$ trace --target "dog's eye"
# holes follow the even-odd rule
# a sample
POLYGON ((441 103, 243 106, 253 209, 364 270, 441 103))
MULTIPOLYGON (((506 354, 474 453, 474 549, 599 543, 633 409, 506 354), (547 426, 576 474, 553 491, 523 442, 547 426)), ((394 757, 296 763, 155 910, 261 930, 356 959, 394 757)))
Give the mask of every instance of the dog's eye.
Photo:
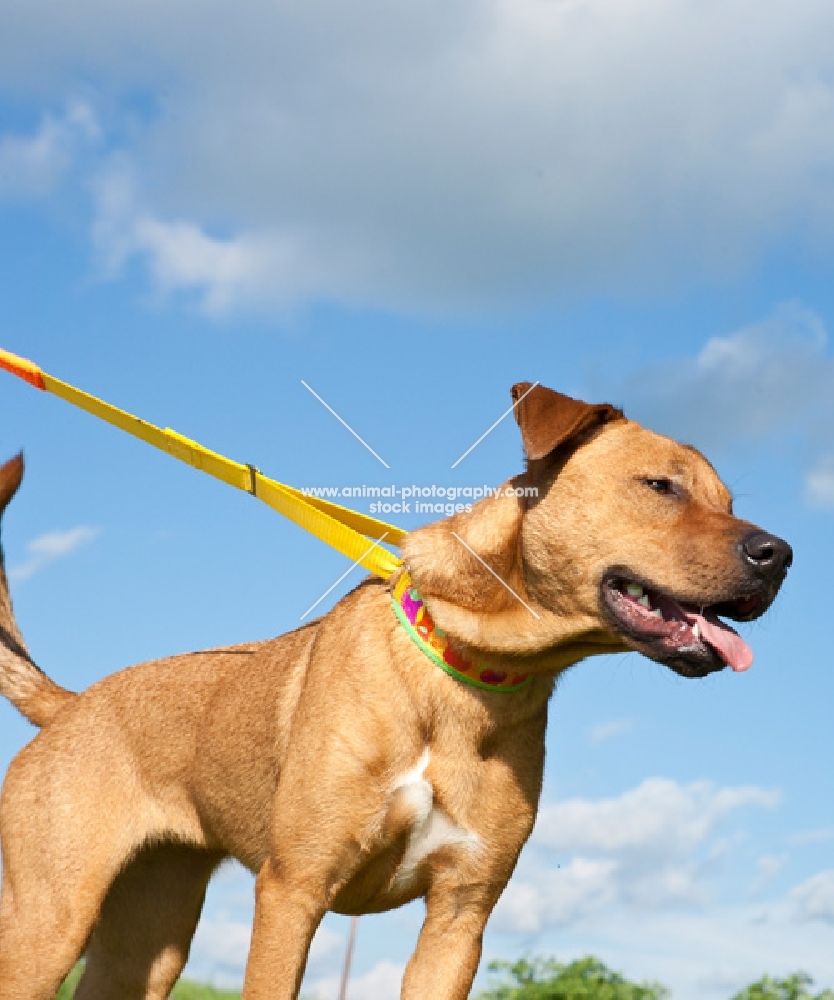
POLYGON ((656 477, 647 477, 643 479, 644 484, 657 493, 661 495, 675 495, 675 489, 674 483, 668 478, 656 477))

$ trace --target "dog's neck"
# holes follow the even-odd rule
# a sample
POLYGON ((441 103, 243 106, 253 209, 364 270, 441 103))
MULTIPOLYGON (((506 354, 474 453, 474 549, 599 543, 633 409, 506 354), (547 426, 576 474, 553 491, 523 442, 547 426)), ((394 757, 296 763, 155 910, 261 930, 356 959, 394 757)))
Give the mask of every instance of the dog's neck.
POLYGON ((505 692, 512 692, 520 690, 528 685, 530 679, 527 675, 510 670, 501 670, 492 665, 477 662, 464 656, 444 632, 435 625, 407 570, 403 570, 393 587, 392 604, 396 615, 410 637, 435 664, 461 682, 486 690, 505 692))
POLYGON ((401 546, 406 565, 436 628, 441 630, 463 657, 499 672, 513 671, 533 676, 554 676, 590 655, 627 651, 627 646, 604 626, 596 606, 587 600, 577 601, 570 586, 566 585, 567 601, 551 593, 553 578, 563 579, 572 557, 546 551, 550 572, 525 563, 525 548, 546 549, 552 538, 539 507, 529 509, 515 488, 523 481, 518 478, 504 483, 497 493, 474 504, 471 510, 411 531, 401 546), (530 529, 531 539, 524 543, 525 523, 530 529))

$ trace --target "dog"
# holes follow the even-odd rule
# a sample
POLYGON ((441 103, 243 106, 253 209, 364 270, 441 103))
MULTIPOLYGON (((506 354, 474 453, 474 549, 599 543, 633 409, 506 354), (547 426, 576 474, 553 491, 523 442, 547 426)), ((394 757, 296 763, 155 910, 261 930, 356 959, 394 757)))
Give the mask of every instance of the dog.
MULTIPOLYGON (((87 963, 75 996, 81 1000, 160 1000, 168 996, 186 961, 209 879, 222 860, 233 856, 257 876, 254 926, 243 991, 244 1000, 290 1000, 297 996, 311 940, 326 911, 358 915, 388 910, 423 896, 427 914, 401 986, 403 1000, 466 1000, 478 965, 484 927, 533 828, 541 789, 548 704, 558 674, 591 655, 636 650, 688 678, 749 666, 753 653, 720 617, 750 622, 770 606, 793 559, 788 543, 733 515, 731 496, 708 461, 696 450, 643 428, 610 404, 587 404, 536 384, 520 383, 512 391, 526 459, 526 470, 469 510, 410 532, 403 545, 404 565, 388 580, 366 579, 322 618, 272 640, 184 655, 123 669, 76 695, 56 685, 32 662, 14 618, 4 573, 0 585, 0 691, 41 731, 11 762, 0 800, 2 891, 0 898, 0 1000, 50 1000, 82 953, 87 963)), ((5 508, 22 480, 20 455, 0 470, 0 511, 5 508)))

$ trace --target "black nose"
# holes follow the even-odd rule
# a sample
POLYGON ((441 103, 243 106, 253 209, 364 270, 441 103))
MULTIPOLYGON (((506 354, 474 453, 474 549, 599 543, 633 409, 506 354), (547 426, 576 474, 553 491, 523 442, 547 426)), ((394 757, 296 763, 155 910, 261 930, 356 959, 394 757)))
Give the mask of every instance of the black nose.
POLYGON ((745 538, 741 543, 741 552, 743 560, 759 575, 765 577, 772 577, 783 576, 792 563, 793 555, 791 546, 783 540, 763 531, 756 531, 745 538))

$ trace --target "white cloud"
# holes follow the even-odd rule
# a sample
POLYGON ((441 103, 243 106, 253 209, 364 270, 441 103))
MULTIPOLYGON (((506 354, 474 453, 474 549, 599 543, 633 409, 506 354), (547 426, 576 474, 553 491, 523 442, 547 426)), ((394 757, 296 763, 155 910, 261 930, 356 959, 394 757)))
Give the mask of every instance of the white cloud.
POLYGON ((147 254, 156 283, 163 290, 192 289, 202 291, 204 308, 209 314, 219 314, 226 311, 267 268, 269 256, 267 248, 251 238, 241 237, 224 240, 210 237, 191 222, 164 223, 148 215, 136 219, 132 234, 136 249, 147 254))
MULTIPOLYGON (((405 966, 383 959, 364 974, 351 976, 349 987, 350 1000, 398 1000, 405 966)), ((320 1000, 329 1000, 337 995, 340 982, 339 976, 332 976, 313 981, 304 987, 304 995, 320 1000)))
POLYGON ((765 319, 727 336, 711 338, 696 357, 683 358, 640 369, 612 388, 626 404, 629 415, 663 432, 707 449, 759 440, 775 434, 789 435, 799 430, 811 437, 826 420, 819 420, 819 413, 831 414, 834 406, 834 359, 828 354, 826 328, 818 315, 797 303, 786 303, 765 319))
POLYGON ((0 196, 43 195, 52 191, 59 184, 73 160, 80 142, 91 142, 99 137, 99 126, 92 109, 86 103, 76 102, 70 104, 60 117, 45 114, 36 132, 30 135, 7 133, 0 135, 0 196))
POLYGON ((591 727, 588 734, 589 740, 593 745, 596 745, 620 735, 631 732, 634 727, 633 720, 616 720, 610 722, 597 724, 591 727))
POLYGON ((711 878, 733 846, 729 840, 715 836, 721 822, 743 807, 775 808, 780 799, 779 791, 752 786, 720 787, 704 781, 683 785, 669 779, 651 778, 618 797, 595 801, 576 799, 542 806, 528 851, 495 912, 494 925, 501 930, 530 934, 548 927, 566 926, 588 915, 623 907, 643 912, 704 905, 709 898, 711 878))
POLYGON ((51 190, 66 167, 69 159, 63 129, 48 117, 42 123, 37 133, 31 136, 3 135, 0 139, 0 191, 4 194, 41 194, 51 190))
POLYGON ((762 855, 756 860, 757 874, 750 886, 749 893, 750 898, 755 898, 761 895, 764 891, 784 869, 789 859, 786 855, 762 855))
POLYGON ((251 923, 231 920, 226 914, 212 920, 201 920, 193 941, 188 973, 201 981, 213 983, 219 985, 238 986, 242 981, 251 938, 251 923))
POLYGON ((822 843, 834 839, 834 827, 821 828, 804 831, 791 836, 788 842, 793 846, 805 846, 811 844, 822 843))
POLYGON ((122 157, 115 157, 100 174, 94 186, 96 213, 93 229, 94 244, 105 272, 112 276, 117 275, 132 258, 137 258, 146 266, 155 288, 163 294, 179 292, 195 294, 204 313, 215 317, 223 315, 242 302, 250 304, 288 302, 305 292, 299 265, 304 250, 287 239, 252 235, 232 236, 212 236, 191 221, 165 221, 141 208, 137 200, 135 179, 129 163, 122 157))
POLYGON ((834 869, 816 874, 795 888, 792 893, 799 917, 804 920, 821 920, 834 924, 834 869))
POLYGON ((623 378, 597 379, 591 394, 611 398, 625 406, 627 415, 662 433, 693 444, 712 454, 720 448, 801 440, 808 445, 813 464, 804 477, 805 496, 814 507, 834 509, 834 361, 824 323, 817 314, 798 303, 784 303, 771 316, 726 336, 711 338, 697 355, 646 366, 623 378))
POLYGON ((617 898, 616 879, 617 862, 610 859, 593 859, 578 857, 558 869, 541 870, 534 882, 521 878, 512 880, 501 898, 492 918, 491 926, 499 930, 525 934, 538 932, 544 927, 563 927, 598 911, 615 902, 617 898))
POLYGON ((70 555, 82 546, 94 540, 100 533, 100 528, 81 526, 71 529, 46 533, 29 542, 26 547, 27 557, 24 562, 12 567, 8 573, 11 581, 25 581, 55 560, 70 555))
POLYGON ((809 499, 813 505, 825 508, 834 508, 834 455, 827 455, 820 458, 808 474, 806 483, 809 499))
MULTIPOLYGON (((675 1000, 724 1000, 765 973, 781 977, 802 968, 815 978, 815 991, 834 986, 834 951, 831 947, 831 926, 821 922, 801 923, 795 920, 792 906, 784 901, 770 904, 714 906, 705 911, 624 912, 616 908, 603 909, 578 922, 525 940, 525 948, 535 953, 556 954, 563 962, 590 952, 601 956, 609 967, 623 971, 630 980, 656 979, 671 987, 675 1000)), ((514 957, 519 953, 518 939, 489 937, 486 961, 494 957, 514 957)))
POLYGON ((615 798, 596 801, 574 799, 541 808, 533 836, 534 842, 554 850, 597 850, 646 854, 657 858, 689 851, 704 841, 722 818, 742 806, 754 805, 772 808, 779 803, 779 791, 752 786, 718 788, 710 782, 700 781, 685 785, 666 778, 648 778, 636 787, 615 798))
POLYGON ((645 291, 732 273, 756 261, 785 234, 827 251, 834 232, 834 90, 831 50, 822 42, 834 32, 834 9, 823 0, 789 6, 734 0, 706 6, 694 0, 433 0, 417 5, 267 3, 245 0, 233 7, 209 0, 201 7, 201 31, 194 33, 192 6, 184 0, 121 7, 90 0, 67 6, 55 0, 32 0, 0 14, 0 91, 42 100, 82 81, 92 81, 117 125, 114 139, 142 170, 137 179, 142 214, 165 229, 146 232, 144 249, 156 281, 155 253, 168 261, 161 274, 208 295, 220 269, 220 309, 291 298, 329 298, 407 309, 468 308, 548 299, 556 292, 645 291), (181 264, 181 249, 201 233, 196 252, 205 259, 196 278, 181 264))
POLYGON ((308 963, 315 967, 331 961, 336 957, 340 957, 345 947, 345 939, 343 935, 336 932, 323 923, 318 929, 311 945, 308 963))

